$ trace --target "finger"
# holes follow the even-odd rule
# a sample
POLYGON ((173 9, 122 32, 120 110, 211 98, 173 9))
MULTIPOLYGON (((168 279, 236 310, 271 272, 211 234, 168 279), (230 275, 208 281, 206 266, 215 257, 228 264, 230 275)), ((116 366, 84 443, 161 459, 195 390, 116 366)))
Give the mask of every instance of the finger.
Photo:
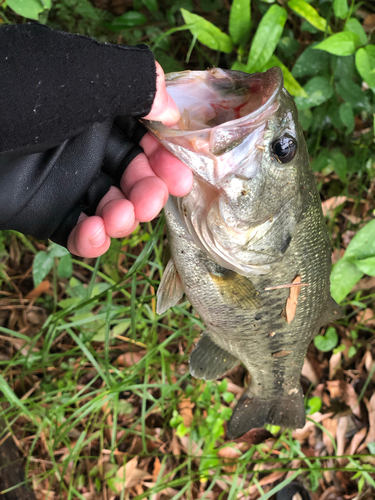
POLYGON ((137 227, 138 223, 135 219, 135 213, 133 204, 125 198, 124 194, 117 187, 111 187, 107 194, 103 197, 98 206, 95 214, 103 218, 106 233, 110 236, 116 238, 122 238, 129 234, 137 227))
POLYGON ((145 222, 150 221, 157 216, 168 200, 168 190, 164 182, 154 175, 142 179, 135 183, 129 193, 129 200, 133 203, 135 214, 135 219, 141 222, 145 222))
POLYGON ((103 218, 96 216, 89 217, 84 214, 76 226, 69 235, 68 242, 68 247, 69 251, 78 256, 91 258, 100 256, 106 252, 110 245, 110 238, 106 233, 103 218))
POLYGON ((193 175, 190 169, 159 143, 156 138, 149 133, 147 133, 140 142, 140 144, 148 158, 149 163, 152 170, 159 178, 163 180, 167 187, 170 194, 174 196, 185 196, 190 192, 193 182, 193 175))
POLYGON ((129 165, 122 176, 121 183, 121 188, 127 199, 133 203, 136 221, 144 222, 149 221, 156 217, 167 201, 169 194, 167 187, 163 180, 157 177, 151 168, 147 158, 144 154, 139 154, 129 165))
POLYGON ((167 126, 171 126, 178 122, 180 118, 180 113, 176 104, 167 92, 165 82, 165 77, 164 72, 159 63, 156 62, 156 71, 157 75, 156 84, 156 92, 153 104, 150 113, 144 119, 160 121, 167 126))

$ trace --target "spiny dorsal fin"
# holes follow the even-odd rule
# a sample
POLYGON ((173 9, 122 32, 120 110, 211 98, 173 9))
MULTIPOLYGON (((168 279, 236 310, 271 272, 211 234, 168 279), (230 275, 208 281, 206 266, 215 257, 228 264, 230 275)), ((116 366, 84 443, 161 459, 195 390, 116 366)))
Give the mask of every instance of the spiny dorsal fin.
POLYGON ((229 353, 217 345, 212 341, 208 332, 204 332, 201 338, 189 358, 190 370, 191 375, 197 378, 208 380, 214 380, 224 375, 238 364, 239 360, 229 353))
POLYGON ((183 296, 184 292, 180 276, 179 275, 172 259, 170 259, 164 271, 157 293, 157 309, 156 307, 157 314, 162 314, 175 305, 176 305, 183 296))

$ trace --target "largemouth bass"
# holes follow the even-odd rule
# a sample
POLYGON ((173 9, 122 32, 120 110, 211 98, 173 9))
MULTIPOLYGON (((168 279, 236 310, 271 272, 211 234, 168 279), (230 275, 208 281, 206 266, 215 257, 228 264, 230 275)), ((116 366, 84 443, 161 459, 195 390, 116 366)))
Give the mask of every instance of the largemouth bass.
POLYGON ((248 74, 228 70, 188 71, 166 75, 167 90, 180 108, 181 119, 176 128, 168 128, 157 122, 144 122, 150 131, 175 155, 190 167, 194 175, 194 185, 190 194, 182 198, 170 197, 164 210, 166 219, 171 258, 164 272, 158 292, 157 312, 162 313, 179 302, 184 293, 201 317, 207 328, 190 356, 190 372, 195 377, 208 380, 219 378, 242 361, 251 376, 251 382, 235 408, 228 425, 227 438, 233 439, 267 423, 284 427, 299 428, 306 422, 300 378, 307 347, 322 326, 340 317, 340 309, 330 294, 331 247, 323 216, 315 179, 309 165, 308 153, 293 99, 283 87, 283 77, 279 68, 273 68, 264 73, 248 74), (298 302, 290 309, 287 302, 298 302))

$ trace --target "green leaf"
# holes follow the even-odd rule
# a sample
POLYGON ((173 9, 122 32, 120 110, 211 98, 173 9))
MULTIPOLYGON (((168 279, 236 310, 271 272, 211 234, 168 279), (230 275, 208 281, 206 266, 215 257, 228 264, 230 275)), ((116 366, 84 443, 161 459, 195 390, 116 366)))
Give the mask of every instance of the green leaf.
POLYGON ((229 19, 229 32, 233 43, 238 45, 247 43, 250 37, 251 17, 251 11, 250 6, 251 0, 233 0, 231 7, 229 19))
POLYGON ((54 263, 54 257, 49 253, 42 251, 36 254, 34 260, 33 264, 33 268, 32 275, 33 273, 34 286, 37 287, 43 280, 52 268, 54 263))
POLYGON ((368 42, 368 38, 360 22, 355 18, 350 18, 346 23, 344 29, 344 31, 349 31, 354 33, 358 35, 360 40, 361 45, 366 45, 368 42))
POLYGON ((72 275, 73 270, 72 261, 72 257, 70 253, 66 254, 68 255, 63 256, 60 260, 58 267, 58 275, 62 278, 70 278, 72 275))
POLYGON ((266 65, 276 48, 282 34, 285 23, 287 19, 287 11, 277 5, 272 5, 267 11, 261 20, 254 36, 249 55, 247 65, 247 71, 252 72, 261 70, 266 65))
POLYGON ((353 259, 360 260, 375 256, 375 219, 369 222, 357 232, 350 242, 348 246, 344 255, 344 260, 353 259))
POLYGON ((319 335, 314 338, 314 344, 317 349, 323 352, 328 352, 335 348, 338 342, 338 336, 336 331, 334 327, 329 327, 326 332, 325 335, 319 335))
POLYGON ((341 120, 347 129, 346 134, 349 135, 354 129, 355 124, 354 119, 354 115, 353 110, 351 104, 346 102, 341 104, 339 110, 339 115, 341 120))
POLYGON ((348 5, 347 0, 334 0, 333 4, 334 12, 335 16, 341 19, 345 19, 348 13, 349 8, 348 5))
POLYGON ((283 73, 284 81, 284 86, 289 93, 294 96, 308 97, 305 91, 301 86, 295 79, 292 74, 284 64, 273 54, 270 59, 266 65, 261 71, 265 71, 268 69, 276 66, 280 67, 283 73))
POLYGON ((350 292, 355 284, 360 280, 364 273, 358 269, 353 263, 343 258, 336 263, 333 267, 330 279, 331 281, 331 294, 336 302, 340 303, 350 292))
POLYGON ((186 24, 193 35, 195 37, 203 44, 214 50, 217 50, 222 52, 229 53, 234 49, 230 37, 214 25, 200 16, 192 13, 182 8, 180 10, 186 24))
POLYGON ((7 6, 13 10, 17 14, 29 19, 39 20, 39 16, 46 8, 42 2, 38 0, 7 0, 7 6))
POLYGON ((368 45, 367 47, 358 49, 356 53, 355 59, 356 67, 359 73, 363 79, 375 93, 375 45, 368 45))
POLYGON ((324 40, 314 47, 315 50, 322 50, 335 55, 342 56, 347 56, 353 54, 360 43, 360 39, 358 35, 350 31, 344 31, 333 35, 324 40))
POLYGON ((147 19, 144 15, 139 12, 135 11, 129 11, 124 14, 114 19, 112 23, 109 26, 113 28, 114 30, 119 31, 123 29, 127 29, 142 25, 146 23, 147 19))
POLYGON ((322 399, 316 396, 311 398, 308 401, 309 414, 313 414, 319 411, 321 411, 320 410, 322 406, 322 399))
POLYGON ((375 276, 375 257, 369 257, 369 258, 361 260, 355 260, 354 263, 358 269, 359 269, 364 273, 370 276, 375 276))
POLYGON ((295 99, 298 109, 302 110, 317 106, 323 103, 332 97, 333 93, 333 89, 328 77, 318 76, 308 81, 304 88, 304 89, 308 96, 307 98, 300 97, 296 97, 295 99))
POLYGON ((328 53, 315 51, 313 48, 317 44, 315 43, 310 45, 307 49, 303 51, 296 61, 292 70, 292 73, 294 77, 298 78, 311 75, 317 76, 319 72, 323 72, 327 73, 329 71, 330 57, 328 53))
POLYGON ((366 95, 361 89, 361 87, 357 85, 351 80, 347 78, 343 78, 338 82, 335 85, 337 93, 347 102, 349 102, 352 106, 353 110, 364 111, 368 111, 370 104, 369 100, 366 95))
POLYGON ((69 251, 66 248, 55 243, 52 243, 48 249, 49 254, 53 257, 58 257, 56 258, 67 256, 65 255, 70 255, 69 251))
POLYGON ((151 12, 159 10, 158 9, 158 5, 157 0, 142 0, 142 2, 151 12))
MULTIPOLYGON (((310 5, 310 4, 303 0, 289 0, 288 5, 292 10, 305 19, 313 26, 319 30, 325 32, 327 28, 327 22, 324 18, 320 16, 317 10, 310 5)), ((329 26, 328 31, 330 32, 329 26)))

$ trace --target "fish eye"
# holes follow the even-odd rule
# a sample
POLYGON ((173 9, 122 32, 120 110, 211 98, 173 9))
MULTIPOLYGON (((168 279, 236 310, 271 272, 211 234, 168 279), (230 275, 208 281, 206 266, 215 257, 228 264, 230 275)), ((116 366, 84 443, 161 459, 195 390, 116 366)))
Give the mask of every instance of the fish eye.
POLYGON ((288 163, 293 159, 296 153, 297 149, 297 145, 296 141, 292 138, 287 136, 283 136, 272 142, 271 146, 271 150, 273 157, 275 157, 278 162, 283 164, 288 163))

